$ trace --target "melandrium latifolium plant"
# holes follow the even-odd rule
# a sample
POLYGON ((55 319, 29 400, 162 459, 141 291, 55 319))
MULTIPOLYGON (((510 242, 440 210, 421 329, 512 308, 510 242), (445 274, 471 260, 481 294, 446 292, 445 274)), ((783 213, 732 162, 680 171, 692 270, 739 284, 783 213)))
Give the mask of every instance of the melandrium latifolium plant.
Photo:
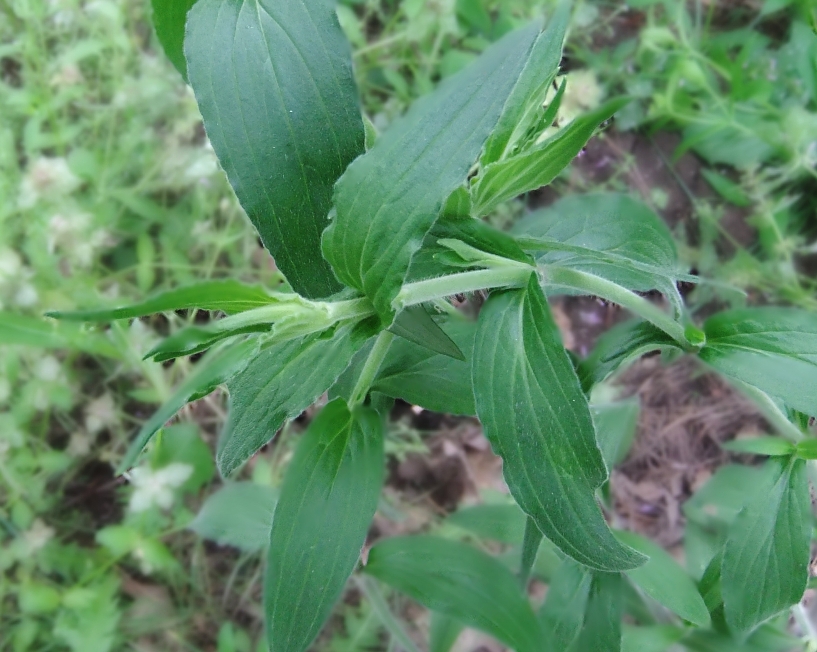
POLYGON ((468 544, 426 535, 392 538, 374 543, 361 570, 434 611, 431 650, 447 650, 454 638, 433 634, 474 626, 519 652, 621 650, 623 636, 629 649, 665 649, 679 643, 691 649, 783 649, 794 640, 784 630, 789 608, 799 603, 807 585, 812 527, 807 460, 817 459, 817 442, 807 427, 817 401, 817 316, 790 308, 765 307, 730 310, 693 324, 676 287, 678 281, 697 281, 681 271, 669 230, 649 209, 624 195, 608 194, 568 197, 519 221, 511 232, 500 232, 479 219, 503 202, 551 182, 623 103, 616 100, 557 129, 554 125, 562 92, 551 97, 570 11, 563 2, 548 20, 511 32, 379 134, 361 114, 348 46, 330 0, 154 0, 154 23, 162 44, 195 93, 210 141, 241 203, 292 290, 278 293, 232 281, 210 281, 158 295, 133 307, 50 315, 64 320, 107 321, 187 308, 224 313, 221 319, 175 332, 148 353, 156 362, 207 351, 191 375, 137 435, 120 468, 128 470, 149 441, 181 407, 226 383, 231 409, 217 449, 217 464, 225 478, 239 468, 283 426, 328 391, 329 403, 314 417, 286 471, 267 546, 264 602, 270 651, 303 652, 317 636, 359 560, 384 480, 384 419, 395 397, 432 410, 478 417, 495 453, 502 457, 505 480, 526 521, 514 574, 507 564, 468 544), (750 439, 735 448, 769 458, 760 467, 741 467, 751 476, 730 516, 698 523, 695 567, 686 571, 663 549, 632 533, 610 529, 601 508, 610 467, 619 462, 618 423, 633 404, 589 405, 591 390, 629 360, 653 350, 697 357, 754 399, 780 437, 750 439), (577 360, 564 349, 546 297, 559 292, 594 295, 623 306, 636 318, 607 332, 587 359, 577 360), (545 552, 557 562, 543 606, 534 609, 526 588, 535 560, 545 552), (476 322, 466 318, 446 298, 482 289, 490 292, 476 322), (651 289, 665 296, 666 309, 638 294, 651 289), (634 600, 649 606, 630 614, 634 600))

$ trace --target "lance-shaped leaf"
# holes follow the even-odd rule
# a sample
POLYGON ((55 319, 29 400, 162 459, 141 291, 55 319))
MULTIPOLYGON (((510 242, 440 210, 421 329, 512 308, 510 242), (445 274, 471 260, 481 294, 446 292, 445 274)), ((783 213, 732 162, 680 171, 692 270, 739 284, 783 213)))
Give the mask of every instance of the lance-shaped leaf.
POLYGON ((805 591, 810 557, 810 541, 813 521, 805 460, 773 458, 765 463, 757 493, 736 518, 729 531, 721 568, 721 587, 727 623, 734 632, 744 635, 769 618, 799 601, 805 591))
POLYGON ((215 390, 218 386, 227 382, 244 369, 260 348, 257 337, 236 343, 232 343, 208 353, 195 366, 194 370, 179 386, 168 399, 140 429, 119 466, 118 472, 122 473, 134 465, 139 455, 155 434, 180 410, 187 404, 205 396, 215 390))
POLYGON ((721 373, 754 386, 775 397, 782 399, 789 406, 810 415, 817 413, 817 314, 791 308, 762 307, 731 310, 716 314, 705 322, 706 344, 699 354, 701 359, 721 373))
POLYGON ((531 237, 540 239, 541 253, 536 256, 540 263, 568 267, 600 276, 632 290, 645 291, 652 289, 664 290, 680 276, 686 276, 679 273, 676 247, 668 227, 654 212, 642 203, 626 195, 615 193, 599 193, 564 197, 549 207, 530 214, 514 226, 514 233, 522 237, 522 246, 531 250, 535 244, 531 237))
POLYGON ((273 521, 264 584, 264 604, 270 652, 304 652, 312 642, 330 613, 357 561, 377 505, 383 479, 384 463, 382 423, 378 414, 367 408, 357 408, 351 412, 343 400, 338 399, 328 404, 312 423, 300 442, 286 473, 273 521))
POLYGON ((710 622, 709 613, 702 597, 692 579, 667 551, 660 546, 634 533, 619 531, 616 535, 620 540, 649 557, 649 561, 642 567, 628 571, 626 575, 648 595, 684 619, 700 627, 707 627, 710 622))
POLYGON ((244 210, 295 291, 310 298, 327 297, 341 288, 320 251, 320 235, 328 222, 334 183, 354 158, 364 152, 364 129, 352 72, 350 51, 330 0, 306 0, 286 2, 271 0, 199 0, 189 12, 185 45, 190 83, 195 93, 210 141, 244 210))
POLYGON ((483 171, 472 188, 473 213, 477 216, 485 215, 502 202, 548 184, 579 154, 600 123, 610 118, 626 102, 615 100, 576 119, 548 140, 517 155, 489 165, 483 171))
POLYGON ((577 638, 567 652, 586 652, 590 650, 601 650, 613 652, 618 652, 621 647, 622 587, 622 576, 617 573, 593 573, 591 585, 584 616, 584 622, 577 638))
POLYGON ((530 652, 541 649, 541 634, 539 625, 516 577, 496 559, 466 544, 428 536, 413 536, 388 539, 378 543, 371 549, 365 571, 431 609, 449 616, 466 625, 487 633, 519 652, 530 652))
POLYGON ((567 558, 557 569, 549 583, 547 597, 538 614, 545 638, 554 650, 567 650, 578 636, 583 624, 593 576, 584 567, 567 558))
POLYGON ((342 325, 329 334, 313 335, 269 346, 255 356, 245 370, 228 384, 230 394, 229 417, 219 441, 217 456, 217 464, 222 475, 227 476, 247 460, 262 446, 271 440, 286 420, 296 417, 330 387, 349 364, 352 357, 375 332, 371 323, 365 322, 357 325, 342 325))
POLYGON ((197 0, 151 0, 152 14, 152 19, 157 36, 168 58, 185 79, 187 81, 187 68, 183 48, 186 18, 189 10, 197 0))
POLYGON ((17 346, 28 346, 48 349, 71 348, 116 359, 121 357, 121 351, 109 341, 101 333, 84 332, 75 325, 57 324, 51 321, 4 311, 0 311, 0 345, 17 346))
POLYGON ((407 307, 399 314, 389 330, 393 333, 431 351, 438 353, 460 360, 464 360, 464 355, 456 344, 434 320, 423 305, 407 307))
POLYGON ((405 116, 395 121, 368 152, 353 163, 339 180, 334 198, 336 214, 324 236, 323 251, 341 281, 361 291, 371 299, 378 313, 387 325, 393 320, 392 303, 406 276, 412 256, 437 218, 450 194, 464 182, 485 141, 494 127, 538 34, 536 25, 509 34, 489 49, 469 67, 443 82, 435 92, 415 103, 405 116))
POLYGON ((45 314, 50 317, 62 320, 97 322, 104 322, 141 317, 157 313, 188 309, 197 309, 211 311, 220 311, 230 314, 241 312, 273 303, 276 299, 260 286, 250 286, 231 280, 217 280, 204 282, 160 293, 142 302, 124 307, 74 311, 52 311, 45 314))
POLYGON ((597 444, 590 409, 536 278, 533 274, 526 288, 495 293, 489 298, 480 315, 473 356, 472 373, 477 413, 495 453, 503 457, 503 473, 512 495, 523 510, 535 520, 539 529, 565 553, 581 563, 599 570, 616 571, 637 567, 645 561, 642 555, 622 545, 613 537, 595 500, 595 490, 607 479, 607 471, 597 444))
POLYGON ((543 111, 542 106, 545 101, 548 91, 558 71, 562 55, 562 49, 570 14, 570 1, 561 0, 532 48, 529 59, 518 80, 508 100, 496 127, 485 145, 480 161, 483 166, 487 165, 500 159, 522 140, 529 130, 534 127, 543 111))

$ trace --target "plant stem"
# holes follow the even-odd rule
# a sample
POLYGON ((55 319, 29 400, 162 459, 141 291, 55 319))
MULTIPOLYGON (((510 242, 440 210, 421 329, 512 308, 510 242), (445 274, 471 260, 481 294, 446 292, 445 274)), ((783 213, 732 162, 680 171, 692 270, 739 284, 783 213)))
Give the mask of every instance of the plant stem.
POLYGON ((742 392, 753 401, 760 410, 763 415, 778 432, 781 435, 795 443, 803 440, 805 436, 796 425, 791 422, 780 409, 770 396, 761 390, 754 386, 730 377, 730 381, 742 392))
POLYGON ((523 287, 528 281, 533 270, 526 266, 478 270, 453 274, 407 284, 401 290, 393 302, 393 307, 398 311, 408 306, 428 302, 458 294, 472 292, 484 289, 500 287, 523 287))
POLYGON ((692 348, 684 333, 684 327, 670 316, 648 301, 631 291, 615 283, 591 274, 571 269, 556 267, 545 267, 543 271, 546 283, 580 291, 603 298, 626 308, 662 330, 679 343, 684 349, 688 350, 692 348))
POLYGON ((352 393, 350 401, 350 407, 355 407, 362 404, 379 370, 391 344, 395 336, 391 332, 383 330, 378 336, 362 370, 352 393))

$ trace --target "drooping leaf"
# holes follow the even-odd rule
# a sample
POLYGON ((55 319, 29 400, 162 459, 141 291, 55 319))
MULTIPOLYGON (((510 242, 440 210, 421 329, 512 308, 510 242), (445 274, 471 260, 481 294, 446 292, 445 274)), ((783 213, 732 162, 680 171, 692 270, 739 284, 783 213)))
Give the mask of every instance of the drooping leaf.
POLYGON ((328 335, 313 335, 269 346, 255 356, 245 370, 228 384, 230 395, 229 416, 219 441, 217 453, 217 464, 222 475, 226 477, 253 455, 258 449, 272 439, 286 420, 296 417, 331 386, 348 365, 352 357, 374 333, 371 323, 365 322, 357 325, 342 325, 328 335))
POLYGON ((584 622, 593 576, 583 567, 569 559, 561 564, 554 574, 549 584, 546 599, 539 612, 538 616, 546 640, 554 650, 567 650, 577 638, 584 622))
POLYGON ((538 33, 534 25, 508 35, 491 47, 469 67, 443 82, 435 92, 415 103, 405 116, 395 121, 368 152, 350 165, 338 183, 334 198, 336 214, 323 239, 323 251, 341 282, 361 291, 371 299, 380 317, 388 325, 394 320, 392 304, 406 276, 412 256, 437 218, 450 194, 464 181, 498 119, 538 33))
POLYGON ((472 188, 473 213, 477 216, 486 215, 502 202, 548 184, 579 154, 600 123, 610 118, 626 101, 614 100, 576 119, 552 137, 542 143, 514 156, 486 166, 472 188))
POLYGON ((362 406, 350 412, 342 398, 328 404, 314 420, 301 440, 286 473, 273 521, 264 584, 264 606, 270 652, 302 652, 307 649, 319 632, 356 564, 377 506, 383 479, 384 461, 382 423, 376 412, 362 406))
POLYGON ((512 151, 536 122, 540 114, 550 86, 558 71, 562 55, 562 49, 570 15, 570 1, 562 0, 557 5, 545 28, 534 43, 528 61, 510 95, 496 127, 485 145, 480 162, 485 166, 498 160, 512 151))
POLYGON ((464 361, 464 355, 457 345, 433 319, 424 306, 419 305, 406 308, 399 314, 390 328, 391 332, 433 352, 464 361))
POLYGON ((767 436, 762 436, 758 437, 753 437, 737 439, 721 443, 721 447, 731 452, 770 456, 789 456, 795 453, 796 449, 794 445, 788 441, 779 437, 767 436))
POLYGON ((158 38, 168 58, 186 81, 187 77, 187 68, 183 48, 186 18, 189 10, 197 0, 151 0, 153 24, 158 38))
POLYGON ((431 609, 452 617, 464 624, 486 632, 519 652, 531 652, 540 649, 540 630, 537 621, 517 580, 509 570, 494 558, 466 544, 428 536, 413 536, 387 539, 378 543, 371 549, 365 571, 431 609))
POLYGON ((724 311, 705 321, 706 344, 699 354, 702 360, 723 374, 754 386, 800 411, 812 415, 817 413, 817 314, 792 308, 761 307, 724 311))
POLYGON ((639 398, 635 397, 630 399, 613 403, 591 405, 591 411, 597 435, 598 442, 608 469, 612 469, 623 461, 629 451, 635 436, 640 409, 639 398))
POLYGON ((326 297, 341 289, 327 262, 321 257, 320 236, 328 221, 334 184, 352 160, 364 152, 364 128, 352 73, 350 49, 336 17, 334 3, 329 0, 309 0, 300 2, 199 0, 189 12, 185 42, 189 79, 195 93, 209 139, 244 210, 294 290, 310 298, 326 297))
POLYGON ((622 545, 612 535, 595 500, 595 490, 607 479, 607 471, 597 444, 589 407, 536 278, 533 274, 526 288, 493 293, 481 311, 474 348, 472 374, 477 412, 494 452, 503 458, 503 474, 512 494, 522 509, 535 520, 539 529, 565 553, 582 563, 599 570, 616 571, 636 567, 645 561, 641 555, 622 545))
POLYGON ((268 547, 274 511, 279 493, 273 488, 248 482, 231 482, 222 487, 207 498, 189 528, 206 539, 212 540, 221 545, 229 545, 247 552, 255 552, 268 547))
POLYGON ((59 324, 50 321, 4 311, 0 311, 0 345, 35 347, 45 349, 73 348, 79 350, 116 359, 120 357, 120 351, 109 341, 102 334, 83 331, 75 326, 59 324))
POLYGON ((760 487, 752 499, 739 514, 730 528, 721 567, 721 587, 727 623, 734 632, 744 635, 769 618, 799 601, 805 591, 810 557, 810 542, 813 521, 805 461, 796 459, 772 458, 764 465, 760 487))
POLYGON ((594 385, 603 381, 628 361, 649 352, 660 350, 680 350, 676 342, 667 334, 649 322, 637 320, 632 320, 615 326, 601 336, 590 355, 579 363, 578 372, 583 390, 588 394, 594 385))
POLYGON ((259 345, 257 338, 252 338, 213 350, 196 363, 193 373, 187 377, 152 417, 143 424, 135 438, 131 443, 118 469, 118 473, 122 473, 134 465, 139 455, 155 433, 181 409, 188 403, 208 395, 220 385, 229 381, 247 365, 257 353, 259 345))
POLYGON ((94 322, 103 322, 141 317, 161 312, 167 312, 186 309, 196 309, 212 311, 220 311, 230 314, 257 308, 272 303, 275 298, 259 286, 252 286, 229 280, 204 281, 203 282, 160 293, 142 302, 125 307, 75 311, 54 311, 46 313, 50 317, 63 320, 94 322))
POLYGON ((626 575, 648 595, 684 619, 700 627, 707 627, 710 622, 709 613, 703 599, 690 576, 685 572, 669 553, 660 546, 632 532, 618 531, 615 536, 631 547, 650 558, 643 567, 627 571, 626 575))
POLYGON ((517 545, 522 542, 526 526, 527 517, 517 505, 501 505, 485 504, 461 508, 447 517, 446 522, 466 530, 482 538, 517 545))
POLYGON ((681 275, 675 245, 668 227, 652 210, 642 203, 626 195, 617 193, 598 193, 566 196, 549 207, 530 214, 514 226, 514 233, 522 237, 521 243, 524 248, 533 249, 537 243, 532 238, 540 239, 542 253, 536 256, 540 263, 568 267, 600 276, 632 290, 643 291, 658 289, 663 291, 681 275))

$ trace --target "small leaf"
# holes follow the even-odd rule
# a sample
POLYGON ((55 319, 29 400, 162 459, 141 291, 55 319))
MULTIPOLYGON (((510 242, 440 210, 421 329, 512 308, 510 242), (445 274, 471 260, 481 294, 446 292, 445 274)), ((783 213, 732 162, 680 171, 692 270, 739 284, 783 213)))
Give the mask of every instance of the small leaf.
POLYGON ((649 322, 633 320, 615 326, 600 337, 590 355, 579 363, 578 373, 584 392, 589 393, 593 386, 603 381, 627 362, 649 352, 660 350, 680 350, 677 343, 668 335, 649 322))
POLYGON ((796 448, 796 455, 802 459, 809 460, 817 459, 817 439, 810 438, 798 442, 796 448))
POLYGON ((339 399, 328 404, 314 420, 301 440, 286 473, 272 526, 264 585, 264 606, 270 652, 304 652, 319 632, 356 564, 377 506, 384 473, 383 435, 380 416, 367 408, 358 408, 351 413, 343 400, 339 399))
POLYGON ((705 167, 701 167, 700 171, 706 180, 724 199, 738 207, 745 207, 750 206, 752 202, 741 186, 735 183, 723 175, 705 167))
POLYGON ((241 374, 228 383, 230 395, 229 416, 219 441, 217 453, 217 463, 222 476, 228 476, 265 444, 271 440, 287 419, 295 418, 329 388, 348 365, 352 357, 374 333, 370 323, 337 327, 329 336, 309 336, 269 346, 256 355, 241 374))
POLYGON ((636 567, 646 561, 641 555, 620 544, 612 535, 595 500, 595 491, 607 479, 607 471, 597 444, 589 407, 536 278, 533 274, 526 288, 493 293, 481 310, 474 348, 472 374, 477 412, 494 452, 503 458, 503 474, 513 496, 522 509, 535 520, 540 530, 565 553, 582 563, 598 570, 615 571, 636 567))
POLYGON ((719 313, 705 322, 706 344, 699 353, 701 359, 721 373, 754 386, 800 411, 809 414, 817 413, 817 314, 792 308, 760 307, 732 310, 719 313))
POLYGON ((412 536, 387 539, 376 544, 370 551, 365 572, 390 585, 432 610, 441 612, 465 624, 485 632, 519 652, 532 652, 540 649, 540 629, 535 617, 516 579, 506 567, 489 555, 462 543, 426 536, 412 536))
POLYGON ((299 2, 198 0, 189 13, 185 43, 189 79, 201 111, 207 134, 238 199, 276 263, 296 292, 311 298, 326 297, 342 289, 327 262, 321 257, 320 240, 331 207, 334 184, 352 160, 364 152, 364 128, 352 71, 350 47, 338 23, 334 1, 318 0, 299 2))
POLYGON ((597 435, 597 439, 604 459, 608 469, 612 469, 625 459, 634 439, 640 410, 639 399, 635 397, 627 400, 609 404, 591 405, 591 411, 597 435))
POLYGON ((158 38, 168 58, 187 82, 187 67, 184 55, 183 48, 186 18, 189 10, 197 0, 151 0, 153 24, 158 38))
POLYGON ((279 493, 273 488, 246 482, 232 482, 226 484, 207 498, 189 528, 206 539, 215 541, 221 545, 227 545, 235 547, 246 552, 260 551, 268 546, 274 511, 279 493))
POLYGON ((684 571, 668 552, 658 545, 632 532, 619 531, 615 534, 619 540, 649 557, 649 561, 642 567, 627 571, 627 576, 649 596, 675 613, 682 618, 700 627, 707 627, 710 622, 709 613, 703 599, 689 575, 684 571))
POLYGON ((142 302, 126 307, 76 311, 54 311, 46 313, 49 317, 63 320, 74 321, 103 322, 141 317, 161 312, 167 312, 186 309, 196 309, 212 311, 220 311, 230 314, 245 311, 272 303, 276 299, 259 286, 249 286, 230 280, 204 282, 160 293, 142 302))
POLYGON ((772 456, 790 456, 796 451, 795 446, 786 440, 779 437, 767 436, 754 437, 737 439, 721 443, 722 448, 731 452, 757 455, 772 456))
POLYGON ((460 360, 465 361, 463 353, 456 344, 433 319, 424 306, 420 305, 407 307, 396 318, 389 330, 395 334, 431 351, 460 360))
POLYGON ((577 638, 584 622, 593 577, 586 569, 569 558, 561 564, 554 574, 548 587, 548 593, 538 615, 546 640, 554 650, 567 650, 577 638))
POLYGON ((512 236, 495 228, 479 219, 468 217, 449 218, 440 219, 431 230, 430 235, 440 240, 445 239, 451 239, 460 240, 477 249, 523 263, 529 264, 533 262, 532 258, 526 254, 512 236))
POLYGON ((800 601, 806 588, 810 555, 810 541, 813 522, 805 460, 772 458, 762 468, 762 480, 754 497, 739 514, 730 528, 721 569, 722 593, 727 624, 735 632, 744 636, 767 619, 800 601))
POLYGON ((579 153, 593 134, 600 123, 608 119, 625 104, 627 100, 615 100, 576 119, 552 137, 540 144, 515 156, 486 166, 471 190, 474 216, 486 215, 502 202, 549 184, 579 153))
POLYGON ((462 528, 482 538, 517 545, 522 541, 526 527, 527 517, 518 506, 514 505, 477 505, 461 508, 447 517, 446 523, 462 528))
POLYGON ((394 320, 392 303, 404 281, 413 255, 438 217, 448 197, 463 183, 497 121, 538 33, 534 25, 508 35, 485 51, 471 66, 441 83, 435 92, 415 103, 404 117, 397 119, 368 152, 352 163, 338 182, 334 198, 336 215, 323 237, 323 251, 341 282, 362 291, 370 299, 386 326, 394 320))
POLYGON ((216 322, 215 326, 207 327, 192 326, 184 328, 166 338, 154 346, 144 355, 143 359, 152 359, 156 362, 161 362, 198 353, 206 350, 225 339, 241 335, 268 332, 272 328, 272 324, 257 324, 234 329, 225 329, 216 322))
POLYGON ((191 475, 179 488, 186 492, 196 492, 212 480, 215 472, 215 466, 210 448, 202 438, 198 425, 190 422, 184 422, 163 428, 156 440, 156 444, 152 449, 150 457, 150 464, 153 469, 160 469, 174 463, 188 464, 193 469, 191 475))
POLYGON ((121 358, 121 351, 103 336, 98 333, 84 331, 74 326, 8 312, 0 310, 0 344, 11 346, 28 346, 46 349, 70 348, 116 359, 121 358))
POLYGON ((227 382, 247 365, 256 353, 259 345, 257 338, 252 338, 213 350, 195 364, 194 372, 188 376, 154 415, 143 425, 133 441, 118 468, 117 473, 122 473, 133 466, 141 452, 156 432, 160 429, 186 404, 203 397, 215 390, 220 385, 227 382))

